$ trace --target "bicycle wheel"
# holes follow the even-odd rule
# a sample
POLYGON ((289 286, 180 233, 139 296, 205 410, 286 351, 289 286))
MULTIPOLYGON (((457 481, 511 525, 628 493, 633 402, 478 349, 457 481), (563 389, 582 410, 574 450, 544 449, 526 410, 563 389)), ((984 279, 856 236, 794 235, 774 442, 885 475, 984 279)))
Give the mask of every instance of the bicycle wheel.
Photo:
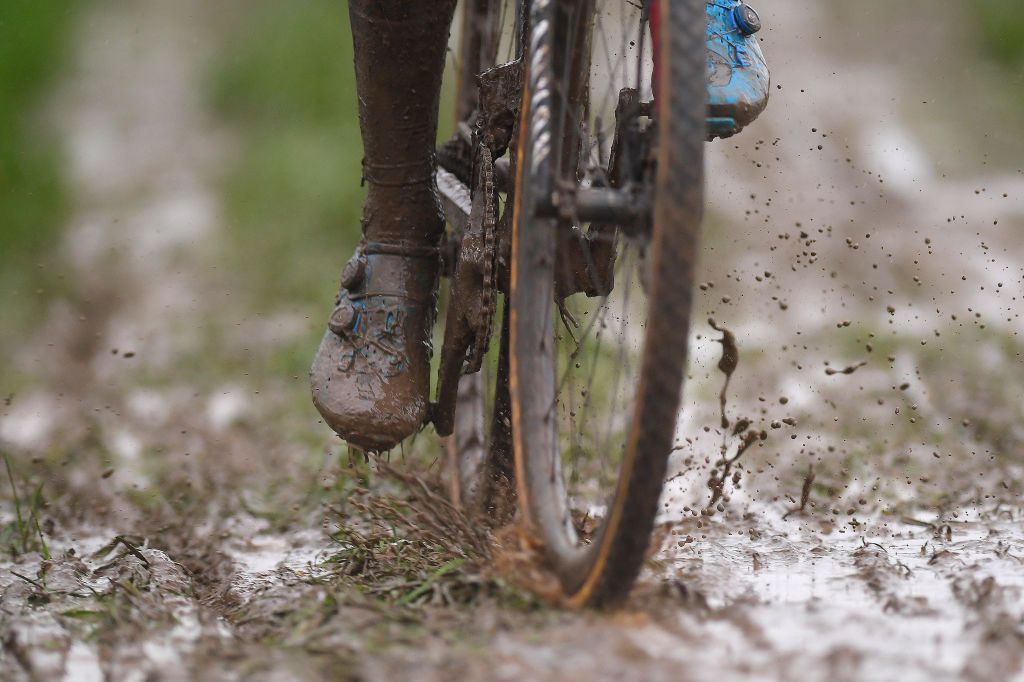
POLYGON ((703 202, 703 151, 705 128, 705 0, 658 0, 655 40, 648 38, 646 17, 638 6, 621 0, 571 2, 532 0, 514 184, 510 297, 510 386, 512 431, 520 509, 526 531, 543 551, 570 605, 609 605, 625 597, 639 573, 658 512, 658 502, 675 433, 686 364, 694 270, 703 202), (637 200, 650 202, 649 219, 642 226, 574 220, 571 200, 591 188, 633 186, 637 200), (650 44, 657 45, 659 77, 652 89, 650 44), (656 90, 653 105, 643 103, 656 90))

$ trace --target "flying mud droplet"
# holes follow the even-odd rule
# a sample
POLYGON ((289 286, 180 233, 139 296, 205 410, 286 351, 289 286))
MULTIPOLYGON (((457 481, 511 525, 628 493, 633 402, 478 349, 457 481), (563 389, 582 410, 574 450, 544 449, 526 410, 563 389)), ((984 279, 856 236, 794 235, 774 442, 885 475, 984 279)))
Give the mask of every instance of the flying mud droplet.
POLYGON ((794 513, 801 514, 804 512, 809 502, 813 484, 815 479, 813 464, 808 467, 808 471, 804 479, 801 491, 801 496, 799 506, 792 508, 783 515, 783 520, 794 513))
POLYGON ((740 418, 735 425, 732 432, 734 436, 739 435, 748 428, 751 424, 751 420, 746 418, 740 418))
POLYGON ((738 365, 739 356, 735 335, 727 328, 719 326, 713 318, 709 318, 708 323, 714 330, 723 333, 723 338, 717 341, 724 348, 717 368, 726 376, 719 397, 721 420, 721 428, 728 428, 730 422, 726 416, 727 391, 732 376, 738 365))
POLYGON ((857 371, 860 368, 866 365, 868 361, 861 361, 859 362, 841 369, 836 369, 832 367, 826 367, 825 374, 829 376, 840 374, 850 375, 857 371))

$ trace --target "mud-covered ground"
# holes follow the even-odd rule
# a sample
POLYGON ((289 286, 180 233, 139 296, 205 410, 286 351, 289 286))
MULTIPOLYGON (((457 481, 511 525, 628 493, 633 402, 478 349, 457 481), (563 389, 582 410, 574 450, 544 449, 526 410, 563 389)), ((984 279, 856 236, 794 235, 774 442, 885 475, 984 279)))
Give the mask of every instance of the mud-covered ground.
MULTIPOLYGON (((0 621, 0 679, 333 679, 1024 680, 1024 373, 1021 311, 1024 307, 1024 224, 1020 84, 980 58, 964 30, 961 10, 928 3, 773 1, 763 6, 765 48, 777 86, 767 115, 741 137, 712 146, 700 319, 712 317, 736 332, 741 353, 726 409, 770 434, 736 463, 739 478, 713 516, 693 513, 707 502, 709 463, 718 457, 718 335, 702 322, 693 331, 694 358, 658 546, 631 601, 617 613, 566 613, 527 590, 545 585, 508 531, 490 538, 414 478, 353 459, 318 420, 293 356, 312 351, 332 290, 315 306, 247 287, 259 265, 238 258, 237 226, 224 205, 225 180, 248 140, 212 111, 205 84, 222 35, 245 12, 234 3, 94 1, 77 20, 72 59, 45 111, 68 157, 72 215, 46 263, 53 290, 38 290, 41 311, 3 364, 0 445, 5 455, 0 621)), ((437 474, 436 446, 425 432, 389 462, 428 481, 437 474)))

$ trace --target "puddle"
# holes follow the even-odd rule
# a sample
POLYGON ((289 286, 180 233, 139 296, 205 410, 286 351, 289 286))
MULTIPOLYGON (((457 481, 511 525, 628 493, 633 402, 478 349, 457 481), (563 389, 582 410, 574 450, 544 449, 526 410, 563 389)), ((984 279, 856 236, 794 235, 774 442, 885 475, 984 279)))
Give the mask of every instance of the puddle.
POLYGON ((256 578, 284 569, 294 572, 311 572, 326 550, 327 540, 320 531, 312 529, 301 529, 284 533, 274 533, 267 531, 265 523, 251 517, 236 517, 225 524, 231 534, 223 549, 235 563, 239 575, 256 578))
POLYGON ((846 655, 856 660, 857 679, 890 679, 913 680, 956 679, 986 645, 986 612, 963 597, 963 582, 981 586, 997 580, 1000 601, 994 609, 1020 623, 1024 614, 1024 531, 1018 522, 988 518, 939 525, 936 518, 920 517, 943 530, 896 522, 868 521, 863 532, 822 533, 813 520, 784 520, 764 509, 748 518, 705 523, 701 530, 686 522, 677 530, 700 537, 699 542, 680 545, 673 539, 659 557, 666 564, 662 576, 678 580, 704 597, 726 641, 771 651, 775 662, 791 656, 814 662, 846 655), (739 612, 743 627, 735 627, 739 612))

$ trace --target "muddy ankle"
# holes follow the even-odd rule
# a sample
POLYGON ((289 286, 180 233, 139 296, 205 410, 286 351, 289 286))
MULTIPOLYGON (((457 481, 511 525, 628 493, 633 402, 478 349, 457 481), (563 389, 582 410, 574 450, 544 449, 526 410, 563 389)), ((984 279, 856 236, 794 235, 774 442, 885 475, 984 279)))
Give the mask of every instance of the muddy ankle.
POLYGON ((367 240, 388 243, 427 246, 436 246, 444 230, 444 216, 432 186, 421 185, 417 187, 386 187, 372 186, 365 203, 362 217, 363 233, 367 240))

